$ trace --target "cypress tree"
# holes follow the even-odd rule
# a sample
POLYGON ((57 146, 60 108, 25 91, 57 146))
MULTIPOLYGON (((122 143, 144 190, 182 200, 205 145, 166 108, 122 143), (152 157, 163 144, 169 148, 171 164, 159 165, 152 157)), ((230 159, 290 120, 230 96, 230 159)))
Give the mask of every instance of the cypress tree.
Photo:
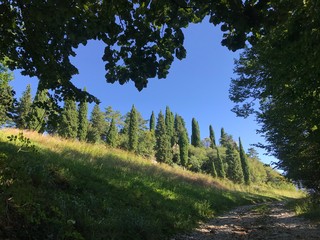
POLYGON ((210 168, 211 166, 211 171, 210 171, 212 176, 215 177, 219 176, 218 175, 216 169, 215 162, 214 164, 214 160, 212 157, 210 160, 210 166, 211 164, 210 168))
POLYGON ((151 131, 155 131, 155 118, 154 111, 152 111, 152 113, 150 117, 149 126, 149 130, 151 131))
POLYGON ((221 178, 225 178, 226 176, 226 174, 224 164, 222 160, 220 155, 218 147, 217 149, 216 147, 217 151, 217 160, 216 164, 217 176, 221 178))
POLYGON ((65 138, 69 138, 74 139, 77 137, 78 131, 78 114, 76 106, 76 103, 74 99, 69 97, 70 98, 65 99, 64 103, 64 107, 61 114, 61 119, 59 129, 58 131, 59 135, 65 138))
POLYGON ((128 150, 136 152, 138 145, 138 137, 139 139, 138 130, 139 130, 137 113, 135 108, 134 105, 133 105, 131 110, 129 119, 128 136, 128 150))
POLYGON ((30 129, 36 131, 40 133, 42 133, 45 131, 47 114, 45 109, 45 105, 48 100, 47 94, 48 90, 42 88, 40 83, 39 83, 36 95, 33 102, 32 107, 33 108, 31 113, 30 124, 30 129))
POLYGON ((178 144, 179 140, 179 136, 180 130, 182 124, 181 122, 182 118, 177 114, 175 114, 174 123, 174 144, 178 144))
POLYGON ((169 107, 167 105, 166 110, 165 118, 166 130, 167 136, 169 137, 171 145, 172 147, 174 144, 174 116, 169 107))
POLYGON ((110 124, 109 129, 106 136, 106 142, 109 146, 113 147, 117 147, 118 141, 118 131, 114 120, 112 119, 110 124))
POLYGON ((164 116, 160 110, 160 112, 158 116, 156 128, 155 132, 156 134, 156 154, 155 154, 157 161, 170 164, 172 161, 172 154, 170 141, 168 136, 166 133, 166 129, 165 120, 164 116))
MULTIPOLYGON (((77 136, 80 141, 85 141, 87 136, 88 128, 88 121, 87 117, 88 113, 88 104, 86 100, 84 100, 79 103, 78 111, 79 115, 78 117, 79 121, 78 133, 77 136)), ((86 89, 83 90, 86 91, 86 89)))
POLYGON ((224 128, 221 128, 220 143, 221 146, 227 147, 227 136, 224 130, 224 128))
POLYGON ((192 127, 191 144, 195 147, 201 147, 200 131, 198 122, 197 122, 195 118, 193 118, 192 121, 192 127))
POLYGON ((244 178, 244 180, 245 184, 249 185, 250 183, 250 171, 248 162, 247 157, 243 148, 240 137, 239 140, 239 149, 241 164, 243 172, 244 178))
POLYGON ((233 144, 227 144, 226 155, 226 159, 228 166, 227 173, 227 177, 231 180, 236 183, 243 183, 244 181, 244 177, 241 165, 241 163, 238 151, 231 145, 233 144))
POLYGON ((216 146, 216 143, 214 131, 212 126, 210 124, 209 129, 209 134, 210 142, 210 146, 213 150, 216 146))
POLYGON ((17 111, 18 119, 17 117, 16 127, 22 129, 29 129, 30 115, 32 103, 31 87, 30 84, 28 84, 26 89, 22 94, 22 95, 18 104, 17 111))
POLYGON ((96 104, 93 109, 91 113, 90 121, 88 129, 87 140, 94 143, 99 142, 103 140, 103 134, 105 131, 105 122, 104 118, 105 118, 103 111, 102 113, 98 104, 96 104))
POLYGON ((185 126, 185 123, 182 117, 178 115, 176 115, 175 118, 175 125, 174 123, 175 129, 175 133, 177 140, 176 140, 179 146, 179 150, 180 164, 183 166, 187 166, 188 164, 188 154, 189 142, 187 130, 185 126))
POLYGON ((186 131, 187 130, 182 130, 181 134, 180 132, 179 140, 180 158, 180 162, 182 166, 186 167, 188 164, 188 156, 189 142, 188 135, 186 131))

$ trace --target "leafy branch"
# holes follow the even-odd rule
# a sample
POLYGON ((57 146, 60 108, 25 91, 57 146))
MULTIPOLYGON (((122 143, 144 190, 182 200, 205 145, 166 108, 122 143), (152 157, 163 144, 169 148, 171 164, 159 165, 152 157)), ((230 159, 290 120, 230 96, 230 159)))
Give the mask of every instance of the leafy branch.
POLYGON ((37 150, 35 146, 31 141, 31 140, 23 135, 23 132, 21 132, 17 135, 12 135, 7 137, 9 141, 15 143, 19 148, 17 152, 37 152, 37 150))

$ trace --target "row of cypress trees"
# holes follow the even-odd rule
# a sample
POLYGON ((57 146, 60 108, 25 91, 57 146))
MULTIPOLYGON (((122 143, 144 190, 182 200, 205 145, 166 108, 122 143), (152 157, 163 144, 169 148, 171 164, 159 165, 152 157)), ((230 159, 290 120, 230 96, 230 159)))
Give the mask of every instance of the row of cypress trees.
MULTIPOLYGON (((16 127, 25 129, 29 129, 41 132, 47 132, 51 134, 57 134, 63 138, 76 139, 95 143, 98 142, 104 142, 111 147, 119 147, 149 157, 154 157, 158 162, 170 164, 174 163, 188 168, 190 165, 190 155, 189 148, 190 144, 185 122, 183 118, 177 114, 173 114, 167 105, 164 115, 161 110, 157 117, 152 111, 149 121, 149 130, 146 126, 148 121, 144 121, 137 109, 133 105, 130 112, 123 116, 118 112, 109 107, 103 113, 100 109, 99 105, 95 105, 91 113, 90 119, 87 118, 88 114, 88 102, 82 101, 77 105, 75 99, 69 98, 65 99, 63 107, 59 114, 49 114, 47 91, 38 91, 32 102, 31 89, 29 85, 18 102, 17 109, 16 127)), ((216 151, 216 156, 210 157, 207 164, 210 174, 216 177, 224 178, 226 177, 235 182, 250 184, 250 172, 247 157, 245 153, 240 138, 238 146, 233 140, 231 136, 225 133, 223 127, 221 130, 220 147, 217 146, 214 131, 210 124, 209 129, 208 147, 216 151), (225 157, 222 157, 220 151, 225 152, 225 157)), ((196 148, 203 148, 203 142, 200 137, 199 123, 193 117, 192 124, 191 145, 196 148)))

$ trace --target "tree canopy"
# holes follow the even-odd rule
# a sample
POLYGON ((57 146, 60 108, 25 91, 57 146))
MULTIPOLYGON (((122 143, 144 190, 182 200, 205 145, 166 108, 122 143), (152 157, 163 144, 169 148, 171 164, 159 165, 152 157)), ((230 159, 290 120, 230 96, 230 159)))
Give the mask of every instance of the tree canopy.
POLYGON ((36 77, 40 80, 42 88, 55 90, 56 96, 75 95, 77 101, 82 97, 87 96, 89 101, 98 101, 95 97, 79 89, 70 82, 72 76, 78 73, 78 69, 70 62, 70 57, 76 55, 75 50, 81 45, 85 45, 90 40, 99 40, 105 42, 105 49, 102 58, 105 63, 107 82, 111 83, 118 82, 122 84, 132 80, 139 91, 145 88, 150 78, 166 78, 173 60, 186 58, 186 51, 184 47, 184 36, 182 29, 187 27, 191 23, 199 23, 207 16, 212 24, 221 24, 221 30, 225 32, 222 43, 231 49, 235 50, 243 47, 249 33, 256 29, 260 31, 260 26, 264 21, 267 10, 269 22, 273 12, 269 5, 269 1, 248 1, 236 0, 216 1, 204 0, 200 1, 192 0, 165 0, 161 1, 149 0, 137 0, 103 1, 93 0, 57 1, 53 0, 43 1, 30 0, 21 2, 16 0, 12 1, 4 0, 0 2, 0 34, 1 38, 0 55, 0 60, 5 59, 10 69, 22 69, 22 74, 36 77))
POLYGON ((300 182, 306 187, 320 191, 320 150, 320 89, 320 48, 319 44, 320 36, 320 11, 317 1, 284 1, 275 5, 277 11, 282 12, 280 24, 269 28, 267 32, 258 39, 255 44, 245 49, 236 63, 235 70, 237 78, 233 79, 230 91, 230 98, 237 103, 234 110, 238 115, 246 117, 254 112, 261 126, 260 133, 265 136, 267 143, 264 147, 273 155, 279 159, 278 167, 284 170, 286 175, 290 178, 300 182))

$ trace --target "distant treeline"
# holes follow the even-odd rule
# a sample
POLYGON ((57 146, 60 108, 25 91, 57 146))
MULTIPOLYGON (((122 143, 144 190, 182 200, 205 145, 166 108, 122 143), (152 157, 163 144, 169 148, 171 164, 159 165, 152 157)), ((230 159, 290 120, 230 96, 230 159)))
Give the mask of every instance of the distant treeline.
POLYGON ((111 148, 120 148, 154 160, 161 163, 180 166, 192 171, 206 173, 218 178, 227 178, 236 183, 243 183, 248 185, 252 182, 267 183, 281 183, 283 179, 268 167, 259 162, 257 152, 252 147, 245 154, 240 137, 237 143, 222 127, 220 137, 217 142, 213 127, 209 126, 209 137, 201 139, 199 125, 196 119, 192 118, 192 131, 190 139, 183 117, 178 114, 174 114, 167 105, 165 113, 161 111, 156 115, 152 112, 149 119, 145 120, 133 104, 130 112, 123 115, 109 106, 102 110, 98 104, 95 104, 88 120, 88 103, 84 101, 78 103, 70 97, 60 102, 64 105, 60 108, 58 102, 53 102, 52 98, 47 90, 37 91, 36 96, 32 98, 30 85, 29 84, 19 100, 15 100, 13 90, 7 85, 8 94, 7 98, 9 103, 1 125, 11 126, 21 129, 26 129, 70 139, 75 139, 92 143, 104 143, 111 148))

